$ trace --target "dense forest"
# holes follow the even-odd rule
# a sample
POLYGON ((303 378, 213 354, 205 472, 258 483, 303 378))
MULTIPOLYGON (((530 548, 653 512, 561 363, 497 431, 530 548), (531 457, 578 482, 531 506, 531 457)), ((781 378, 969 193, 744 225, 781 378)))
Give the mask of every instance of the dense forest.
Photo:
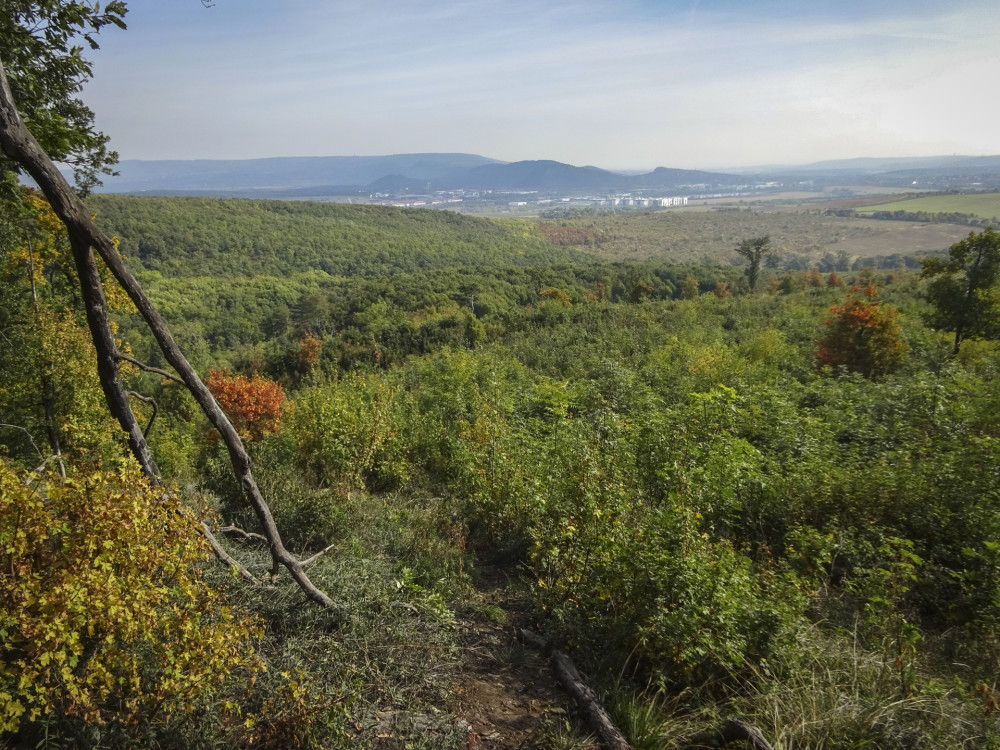
POLYGON ((87 206, 61 181, 50 159, 75 165, 84 188, 113 161, 88 109, 74 97, 91 68, 68 40, 123 21, 124 4, 26 3, 0 17, 0 349, 0 745, 47 748, 347 748, 594 747, 578 716, 552 706, 523 737, 478 736, 464 671, 469 633, 505 633, 479 654, 497 674, 516 674, 530 656, 509 635, 521 629, 571 657, 636 749, 718 746, 713 729, 734 718, 754 726, 776 748, 984 748, 1000 746, 997 675, 1000 671, 1000 235, 988 228, 928 252, 837 253, 807 228, 871 232, 848 219, 749 210, 567 217, 520 223, 387 208, 232 200, 90 196, 87 206), (27 170, 46 196, 20 184, 27 170))

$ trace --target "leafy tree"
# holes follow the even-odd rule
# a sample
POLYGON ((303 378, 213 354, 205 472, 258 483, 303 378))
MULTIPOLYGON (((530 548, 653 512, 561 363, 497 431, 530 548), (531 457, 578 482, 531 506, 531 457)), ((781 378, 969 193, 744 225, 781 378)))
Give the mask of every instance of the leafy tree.
MULTIPOLYGON (((6 446, 15 460, 37 463, 43 433, 63 472, 62 452, 68 449, 79 459, 90 453, 90 458, 118 449, 113 440, 114 429, 93 370, 94 349, 72 291, 78 279, 68 256, 66 230, 42 198, 31 190, 19 190, 0 203, 0 219, 14 228, 0 245, 0 293, 5 301, 0 317, 0 424, 9 425, 3 428, 6 446)), ((113 297, 107 303, 114 309, 122 310, 121 299, 113 297)))
POLYGON ((759 273, 762 260, 767 256, 771 255, 774 251, 770 244, 770 237, 766 235, 744 240, 735 248, 735 252, 747 260, 748 264, 745 272, 751 292, 755 290, 759 277, 759 273))
POLYGON ((565 306, 571 306, 571 301, 569 295, 564 291, 558 288, 550 286, 541 290, 539 294, 540 297, 557 302, 565 306))
POLYGON ((842 367, 870 378, 895 371, 901 364, 906 348, 899 329, 896 310, 881 304, 877 299, 877 288, 870 286, 863 289, 855 286, 843 304, 833 305, 830 309, 834 317, 826 322, 828 333, 818 342, 817 359, 822 366, 842 367))
MULTIPOLYGON (((0 58, 5 66, 10 86, 24 119, 43 148, 54 160, 72 164, 78 184, 85 188, 96 183, 98 172, 110 173, 110 168, 117 160, 117 154, 107 149, 108 137, 94 128, 94 114, 77 96, 92 73, 92 63, 84 57, 85 49, 98 49, 97 34, 106 26, 125 28, 126 3, 122 0, 111 0, 104 4, 73 0, 34 2, 23 0, 6 0, 0 13, 0 58)), ((0 172, 21 171, 14 163, 3 159, 0 163, 0 172)))
POLYGON ((301 339, 296 357, 297 363, 300 369, 307 372, 318 363, 322 349, 322 341, 311 334, 307 332, 306 336, 301 339))
POLYGON ((978 234, 972 233, 965 239, 951 246, 947 259, 935 257, 921 261, 921 278, 930 279, 926 294, 935 309, 930 318, 932 325, 955 333, 952 356, 957 355, 962 341, 968 338, 995 336, 1000 330, 1000 299, 996 285, 1000 277, 1000 235, 990 227, 978 234))
POLYGON ((681 290, 681 298, 689 300, 697 299, 699 292, 699 285, 697 279, 692 276, 688 276, 683 283, 681 290))

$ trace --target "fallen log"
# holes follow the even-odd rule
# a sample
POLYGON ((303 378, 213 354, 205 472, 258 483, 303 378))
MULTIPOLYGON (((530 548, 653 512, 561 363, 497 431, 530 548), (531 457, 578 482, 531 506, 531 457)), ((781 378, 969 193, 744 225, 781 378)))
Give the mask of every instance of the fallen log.
POLYGON ((757 727, 735 719, 729 719, 717 730, 703 732, 693 736, 689 740, 687 746, 693 750, 697 748, 715 748, 724 747, 735 742, 742 742, 755 750, 774 750, 757 727))
POLYGON ((522 628, 519 634, 522 641, 547 653, 552 661, 555 674, 564 688, 575 700, 588 723, 595 732, 604 746, 610 750, 631 750, 631 747, 623 734, 615 725, 610 715, 601 703, 595 692, 586 684, 570 657, 564 653, 553 648, 550 643, 540 636, 522 628))
MULTIPOLYGON (((592 689, 585 684, 579 672, 568 655, 554 648, 552 643, 537 633, 521 628, 517 633, 521 641, 545 653, 552 660, 554 670, 562 685, 576 701, 588 722, 606 747, 615 750, 632 750, 626 739, 618 729, 592 689)), ((685 747, 694 750, 698 748, 721 748, 740 741, 753 750, 774 750, 757 727, 737 719, 728 719, 717 729, 699 733, 688 738, 685 747)))

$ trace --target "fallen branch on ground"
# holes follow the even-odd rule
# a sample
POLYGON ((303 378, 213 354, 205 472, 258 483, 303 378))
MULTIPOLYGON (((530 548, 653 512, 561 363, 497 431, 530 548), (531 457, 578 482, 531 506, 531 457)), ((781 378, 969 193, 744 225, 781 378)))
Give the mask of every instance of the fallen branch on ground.
POLYGON ((519 634, 522 641, 548 654, 553 664, 553 669, 564 688, 576 701, 581 711, 600 739, 603 745, 611 750, 631 750, 631 747, 623 734, 616 726, 594 691, 586 684, 570 657, 564 653, 553 648, 550 643, 540 636, 527 630, 521 629, 519 634))
POLYGON ((715 748, 724 747, 735 742, 745 742, 755 750, 774 750, 757 727, 735 719, 728 719, 718 730, 702 732, 690 738, 686 747, 693 748, 715 748))
MULTIPOLYGON (((551 642, 536 633, 522 628, 517 632, 521 641, 543 652, 551 658, 555 672, 566 690, 574 697, 587 719, 605 746, 614 750, 629 750, 630 746, 624 736, 617 728, 591 688, 587 686, 569 656, 553 647, 551 642)), ((686 748, 720 748, 736 742, 745 742, 754 750, 774 750, 757 727, 737 719, 728 719, 720 728, 699 733, 687 739, 686 748)))

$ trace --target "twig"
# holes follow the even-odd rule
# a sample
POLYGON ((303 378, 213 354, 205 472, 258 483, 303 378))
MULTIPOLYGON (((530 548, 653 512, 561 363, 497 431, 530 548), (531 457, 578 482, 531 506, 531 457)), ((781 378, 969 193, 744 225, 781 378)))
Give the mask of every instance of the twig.
MULTIPOLYGON (((31 434, 27 429, 22 426, 4 423, 0 423, 0 427, 5 427, 22 431, 26 434, 30 443, 40 457, 44 457, 44 453, 43 455, 35 443, 31 434)), ((46 459, 46 464, 49 459, 46 459)))
POLYGON ((299 563, 303 566, 310 565, 327 552, 332 549, 337 545, 331 544, 322 550, 318 552, 311 557, 299 563))
POLYGON ((121 360, 128 362, 134 365, 144 371, 160 375, 181 385, 186 385, 182 379, 164 370, 146 364, 117 350, 116 357, 121 360))
POLYGON ((241 579, 257 586, 263 586, 262 582, 257 578, 244 566, 228 554, 215 537, 207 523, 203 521, 201 524, 203 532, 216 556, 220 561, 229 566, 237 572, 241 579))
POLYGON ((269 541, 265 536, 253 532, 249 532, 234 526, 219 527, 219 532, 225 534, 237 537, 244 541, 251 541, 261 543, 268 547, 269 541))

